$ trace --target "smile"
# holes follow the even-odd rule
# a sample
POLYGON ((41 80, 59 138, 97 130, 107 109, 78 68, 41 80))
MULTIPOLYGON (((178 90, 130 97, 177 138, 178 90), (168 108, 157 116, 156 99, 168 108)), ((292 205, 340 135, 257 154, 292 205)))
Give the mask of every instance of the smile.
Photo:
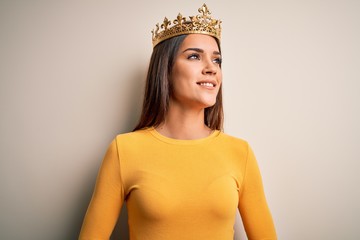
POLYGON ((207 82, 203 81, 205 82, 197 82, 198 85, 208 87, 215 87, 216 85, 216 84, 212 82, 209 82, 205 81, 207 82))

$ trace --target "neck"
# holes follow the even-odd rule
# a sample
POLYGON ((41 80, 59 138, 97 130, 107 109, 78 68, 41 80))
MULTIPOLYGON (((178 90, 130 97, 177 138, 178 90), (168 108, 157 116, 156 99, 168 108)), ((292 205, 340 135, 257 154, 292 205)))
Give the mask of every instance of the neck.
POLYGON ((211 134, 212 130, 205 125, 204 120, 204 109, 185 109, 173 106, 170 106, 164 122, 156 128, 159 133, 167 137, 177 139, 190 140, 203 138, 208 136, 211 134))

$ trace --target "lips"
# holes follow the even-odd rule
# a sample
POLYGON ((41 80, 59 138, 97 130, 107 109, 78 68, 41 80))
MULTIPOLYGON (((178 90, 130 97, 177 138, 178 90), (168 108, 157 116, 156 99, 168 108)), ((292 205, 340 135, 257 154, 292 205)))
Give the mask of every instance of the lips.
POLYGON ((216 81, 210 80, 205 80, 197 82, 196 82, 198 85, 206 87, 212 87, 210 88, 216 87, 217 83, 216 81))

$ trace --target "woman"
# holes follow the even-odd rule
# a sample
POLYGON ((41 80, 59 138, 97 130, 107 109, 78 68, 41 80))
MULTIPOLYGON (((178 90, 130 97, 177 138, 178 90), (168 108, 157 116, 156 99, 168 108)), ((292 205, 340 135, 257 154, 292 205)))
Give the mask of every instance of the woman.
POLYGON ((118 135, 110 145, 100 169, 93 197, 89 206, 80 235, 80 239, 109 239, 118 217, 123 203, 127 203, 130 239, 169 240, 208 239, 231 240, 234 234, 233 227, 237 208, 239 210, 249 239, 277 239, 271 215, 266 203, 259 171, 254 155, 246 142, 221 132, 223 119, 221 87, 222 83, 220 39, 220 21, 212 19, 206 5, 199 9, 200 14, 187 20, 179 14, 170 29, 170 22, 165 18, 161 33, 158 29, 152 33, 154 47, 148 73, 142 114, 139 123, 133 132, 118 135))

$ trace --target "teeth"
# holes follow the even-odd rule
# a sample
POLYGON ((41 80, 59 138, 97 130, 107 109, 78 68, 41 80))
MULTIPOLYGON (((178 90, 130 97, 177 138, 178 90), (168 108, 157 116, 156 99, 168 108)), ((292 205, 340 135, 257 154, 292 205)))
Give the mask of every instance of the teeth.
POLYGON ((201 86, 205 86, 214 87, 214 84, 205 82, 204 83, 200 83, 201 86))

